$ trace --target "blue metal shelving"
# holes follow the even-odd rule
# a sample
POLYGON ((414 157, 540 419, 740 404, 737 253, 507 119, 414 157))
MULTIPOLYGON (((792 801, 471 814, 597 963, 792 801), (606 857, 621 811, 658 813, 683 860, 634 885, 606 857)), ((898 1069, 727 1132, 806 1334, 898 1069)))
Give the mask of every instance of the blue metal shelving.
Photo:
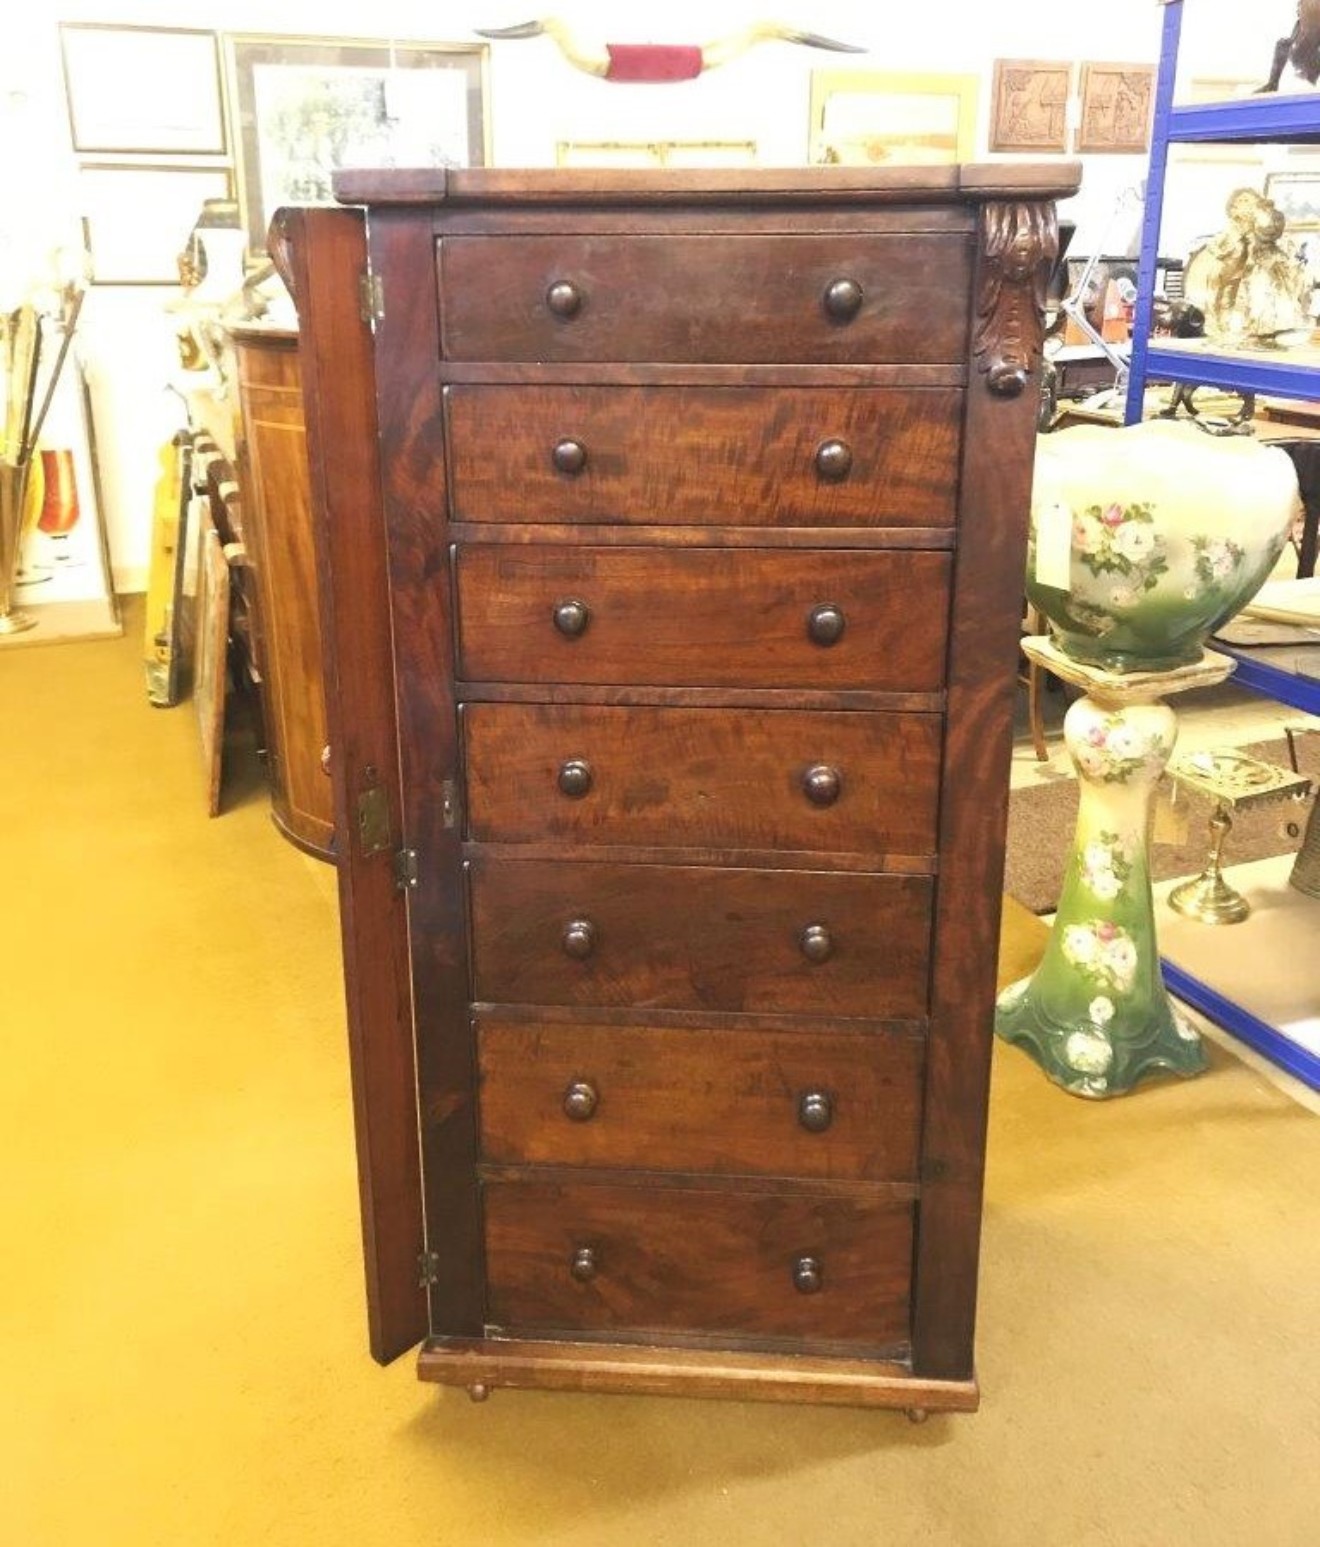
MULTIPOLYGON (((1175 143, 1320 143, 1320 92, 1262 95, 1227 102, 1176 107, 1173 103, 1184 0, 1170 0, 1165 9, 1146 190, 1125 419, 1129 425, 1142 419, 1146 385, 1149 378, 1320 402, 1320 356, 1312 349, 1303 358, 1214 352, 1212 347, 1151 342, 1151 325, 1169 149, 1175 143)), ((1170 991, 1315 1089, 1320 1089, 1320 1058, 1176 965, 1165 960, 1164 975, 1170 991)), ((1214 644, 1237 661, 1234 682, 1309 713, 1320 714, 1320 681, 1266 663, 1252 653, 1214 644)))
POLYGON ((1234 143, 1267 142, 1310 143, 1320 141, 1320 116, 1314 96, 1306 93, 1293 95, 1268 94, 1225 102, 1171 108, 1168 123, 1170 141, 1184 143, 1234 143))
POLYGON ((1301 400, 1320 399, 1320 356, 1311 364, 1300 364, 1282 354, 1245 358, 1241 355, 1216 354, 1212 349, 1167 346, 1157 341, 1150 343, 1144 353, 1144 377, 1160 380, 1173 380, 1301 400))
POLYGON ((1258 653, 1233 647, 1214 640, 1211 645, 1216 652, 1233 657, 1237 664, 1232 680, 1237 684, 1277 700, 1306 713, 1320 715, 1320 679, 1292 672, 1261 660, 1258 653))
POLYGON ((1161 964, 1165 986, 1172 994, 1312 1088, 1320 1090, 1320 1057, 1165 958, 1161 964))

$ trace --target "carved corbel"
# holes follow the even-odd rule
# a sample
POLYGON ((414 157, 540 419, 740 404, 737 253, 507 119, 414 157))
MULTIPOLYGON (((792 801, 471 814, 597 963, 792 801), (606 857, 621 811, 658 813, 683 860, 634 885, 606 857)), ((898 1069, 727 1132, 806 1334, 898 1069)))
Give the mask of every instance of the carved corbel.
POLYGON ((1057 217, 1053 202, 990 202, 983 206, 981 222, 981 262, 973 350, 978 369, 986 375, 989 391, 1013 398, 1024 390, 1041 354, 1046 294, 1051 271, 1059 250, 1057 217))

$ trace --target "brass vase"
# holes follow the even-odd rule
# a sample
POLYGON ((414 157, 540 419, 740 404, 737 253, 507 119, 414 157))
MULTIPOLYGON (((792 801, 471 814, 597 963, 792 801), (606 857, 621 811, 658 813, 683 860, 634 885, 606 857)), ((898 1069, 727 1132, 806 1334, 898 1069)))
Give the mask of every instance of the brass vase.
POLYGON ((27 480, 29 465, 26 459, 19 463, 0 457, 0 636, 22 632, 34 626, 36 618, 15 607, 19 551, 22 543, 27 480))

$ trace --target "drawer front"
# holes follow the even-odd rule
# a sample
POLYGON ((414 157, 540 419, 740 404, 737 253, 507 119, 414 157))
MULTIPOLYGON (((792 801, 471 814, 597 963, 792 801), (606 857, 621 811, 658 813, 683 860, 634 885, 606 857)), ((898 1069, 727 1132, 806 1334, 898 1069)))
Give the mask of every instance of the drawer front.
POLYGON ((578 361, 951 363, 965 359, 971 248, 966 236, 907 233, 887 235, 721 236, 545 236, 443 237, 438 246, 442 353, 449 360, 574 362, 578 361))
POLYGON ((910 1267, 913 1229, 912 1206, 887 1200, 814 1198, 792 1195, 501 1182, 484 1187, 489 1318, 498 1328, 586 1330, 602 1332, 689 1331, 736 1336, 841 1341, 878 1349, 908 1340, 910 1324, 910 1267))
POLYGON ((446 389, 454 515, 465 521, 704 524, 791 526, 951 525, 954 520, 961 392, 950 389, 829 389, 645 387, 507 387, 453 386, 446 389))
POLYGON ((604 548, 477 544, 460 547, 457 560, 461 675, 469 680, 603 684, 932 691, 943 686, 951 559, 946 552, 604 548))
POLYGON ((934 851, 942 720, 934 714, 868 714, 839 711, 745 711, 568 705, 470 704, 463 709, 469 836, 480 841, 745 848, 928 855, 934 851))
POLYGON ((706 1028, 525 1024, 484 1016, 479 1019, 482 1155, 488 1161, 881 1181, 915 1180, 924 1044, 916 1034, 883 1032, 831 1033, 706 1028))
POLYGON ((928 877, 487 859, 470 863, 475 999, 486 1003, 623 1006, 872 1017, 922 1017, 926 1012, 932 884, 928 877))

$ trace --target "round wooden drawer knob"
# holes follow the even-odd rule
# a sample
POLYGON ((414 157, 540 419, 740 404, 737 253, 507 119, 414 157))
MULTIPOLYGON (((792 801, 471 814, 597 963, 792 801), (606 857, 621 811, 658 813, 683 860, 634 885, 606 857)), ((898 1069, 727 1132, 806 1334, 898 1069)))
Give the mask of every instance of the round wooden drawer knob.
POLYGON ((862 287, 852 278, 842 278, 832 281, 827 287, 822 298, 822 305, 827 315, 835 322, 846 323, 854 319, 861 309, 864 298, 862 287))
POLYGON ((589 920, 573 920, 565 926, 562 936, 562 946, 565 953, 570 957, 577 960, 584 960, 591 955, 595 945, 595 928, 589 920))
POLYGON ((576 1080, 569 1085, 564 1094, 562 1104, 563 1111, 570 1120, 577 1122, 585 1122, 591 1119, 597 1110, 599 1098, 596 1088, 587 1080, 576 1080))
POLYGON ((822 1286, 822 1274, 820 1260, 811 1256, 801 1256, 793 1263, 792 1278, 794 1287, 800 1294, 813 1294, 819 1292, 822 1286))
POLYGON ((550 285, 545 296, 545 303, 552 314, 566 320, 575 317, 581 310, 584 299, 583 292, 570 281, 560 280, 550 285))
POLYGON ((853 456, 851 449, 846 442, 838 439, 829 439, 820 444, 815 455, 815 463, 818 475, 823 481, 840 482, 847 478, 852 468, 853 456))
POLYGON ((557 471, 567 476, 578 476, 584 469, 587 462, 587 451, 583 444, 575 439, 567 438, 556 444, 552 453, 552 462, 557 471))
POLYGON ((570 1272, 572 1277, 580 1282, 585 1282, 594 1278, 598 1270, 598 1265, 594 1248, 584 1246, 575 1250, 570 1262, 570 1272))
POLYGON ((823 1091, 814 1090, 803 1093, 799 1099, 798 1108, 798 1119, 801 1126, 810 1133, 823 1133, 831 1126, 833 1118, 833 1101, 829 1094, 823 1091))
POLYGON ((573 759, 564 762, 560 768, 557 779, 558 789, 566 796, 572 798, 582 798, 590 792, 593 782, 593 775, 589 764, 583 759, 573 759))
POLYGON ((553 621, 555 627, 562 636, 575 639, 584 633, 590 620, 590 611, 585 603, 575 598, 558 602, 553 611, 553 621))
POLYGON ((828 807, 836 802, 841 792, 841 778, 838 770, 823 764, 810 767, 803 776, 802 784, 805 795, 811 803, 819 807, 828 807))
POLYGON ((805 928, 800 937, 800 948, 804 957, 813 964, 821 964, 829 960, 833 954, 834 944, 829 930, 824 925, 814 924, 805 928))
POLYGON ((810 640, 819 645, 828 647, 836 643, 843 635, 846 625, 846 620, 842 609, 832 604, 822 604, 812 609, 808 616, 807 630, 810 640))

